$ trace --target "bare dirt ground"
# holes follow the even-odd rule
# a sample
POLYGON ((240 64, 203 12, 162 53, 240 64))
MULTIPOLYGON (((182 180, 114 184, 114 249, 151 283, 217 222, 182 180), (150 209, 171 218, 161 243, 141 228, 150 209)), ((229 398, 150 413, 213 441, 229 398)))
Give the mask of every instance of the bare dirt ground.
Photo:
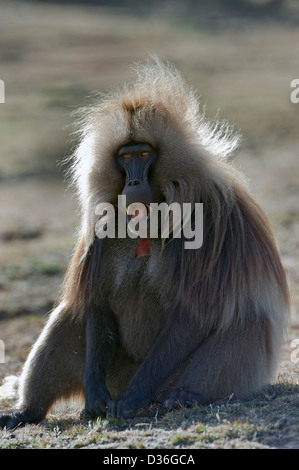
MULTIPOLYGON (((255 24, 240 28, 225 25, 214 30, 191 26, 182 20, 152 15, 142 18, 136 18, 118 11, 74 6, 45 5, 17 2, 9 2, 1 7, 1 72, 6 85, 6 103, 0 105, 1 154, 0 159, 0 338, 5 343, 5 363, 0 365, 0 379, 19 372, 30 347, 37 336, 55 299, 72 251, 78 218, 76 202, 66 185, 57 164, 71 145, 69 138, 70 111, 84 100, 89 91, 95 89, 106 90, 121 83, 130 77, 129 63, 145 58, 149 50, 174 60, 202 96, 202 102, 207 104, 207 114, 213 116, 219 107, 223 116, 236 123, 243 130, 244 140, 234 162, 248 177, 252 191, 267 213, 274 227, 284 264, 288 272, 292 302, 289 334, 282 354, 277 383, 253 400, 242 402, 224 402, 166 413, 159 406, 142 411, 132 420, 112 419, 89 422, 80 421, 78 409, 56 410, 38 426, 32 425, 12 431, 0 430, 0 448, 167 448, 299 448, 299 366, 290 341, 299 337, 299 166, 298 162, 299 106, 290 102, 290 81, 298 75, 296 45, 299 39, 299 27, 279 23, 255 24)), ((1 403, 1 409, 7 409, 11 403, 1 403)))

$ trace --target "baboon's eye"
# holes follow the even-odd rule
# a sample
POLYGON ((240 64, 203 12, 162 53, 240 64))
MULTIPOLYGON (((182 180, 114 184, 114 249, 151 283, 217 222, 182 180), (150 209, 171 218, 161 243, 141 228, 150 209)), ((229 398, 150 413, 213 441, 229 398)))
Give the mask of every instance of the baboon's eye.
POLYGON ((121 155, 124 159, 130 159, 131 158, 131 154, 129 153, 125 153, 121 155))
POLYGON ((142 151, 140 154, 142 158, 146 158, 145 159, 149 157, 150 152, 148 151, 142 151))

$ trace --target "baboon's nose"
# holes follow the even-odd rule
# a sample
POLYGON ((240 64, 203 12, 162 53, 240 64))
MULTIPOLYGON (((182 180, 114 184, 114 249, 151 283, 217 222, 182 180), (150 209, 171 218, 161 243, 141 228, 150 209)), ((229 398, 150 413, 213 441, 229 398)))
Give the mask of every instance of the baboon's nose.
POLYGON ((129 183, 129 186, 134 186, 140 184, 140 181, 136 179, 134 180, 132 182, 132 179, 129 183))

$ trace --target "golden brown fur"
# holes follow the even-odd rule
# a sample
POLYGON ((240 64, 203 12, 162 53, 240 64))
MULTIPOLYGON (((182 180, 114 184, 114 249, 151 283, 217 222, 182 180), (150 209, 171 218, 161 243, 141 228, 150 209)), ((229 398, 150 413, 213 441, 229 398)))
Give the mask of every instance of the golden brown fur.
POLYGON ((65 279, 59 304, 26 362, 21 379, 19 408, 27 410, 21 421, 35 421, 44 416, 52 403, 60 396, 83 390, 86 342, 85 336, 86 320, 92 309, 103 313, 103 334, 108 342, 117 336, 117 345, 111 362, 107 355, 106 382, 112 399, 125 392, 118 401, 124 403, 123 413, 156 400, 162 401, 171 409, 177 400, 186 403, 194 401, 205 403, 234 394, 239 397, 248 397, 274 378, 288 310, 288 289, 285 275, 273 235, 265 215, 246 190, 239 174, 226 159, 236 147, 239 139, 233 136, 228 125, 210 124, 199 111, 196 95, 173 66, 158 61, 137 67, 137 80, 106 97, 99 97, 95 105, 84 111, 79 121, 80 142, 73 158, 72 177, 77 189, 82 215, 78 244, 65 279), (133 239, 100 241, 95 237, 96 207, 100 202, 116 204, 124 184, 123 177, 117 168, 114 154, 120 146, 129 141, 146 142, 158 150, 159 157, 153 171, 152 178, 167 203, 203 202, 204 218, 203 246, 197 250, 183 250, 183 239, 153 240, 151 256, 135 260, 132 255, 137 242, 133 239))

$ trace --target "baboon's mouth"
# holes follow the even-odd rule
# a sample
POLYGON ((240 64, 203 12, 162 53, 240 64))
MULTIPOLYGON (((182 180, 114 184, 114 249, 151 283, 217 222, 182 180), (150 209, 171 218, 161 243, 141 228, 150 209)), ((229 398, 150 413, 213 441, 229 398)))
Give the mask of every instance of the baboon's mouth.
POLYGON ((144 220, 148 218, 151 210, 150 205, 146 204, 138 203, 133 203, 126 207, 127 216, 128 215, 132 220, 137 221, 139 221, 144 220))

